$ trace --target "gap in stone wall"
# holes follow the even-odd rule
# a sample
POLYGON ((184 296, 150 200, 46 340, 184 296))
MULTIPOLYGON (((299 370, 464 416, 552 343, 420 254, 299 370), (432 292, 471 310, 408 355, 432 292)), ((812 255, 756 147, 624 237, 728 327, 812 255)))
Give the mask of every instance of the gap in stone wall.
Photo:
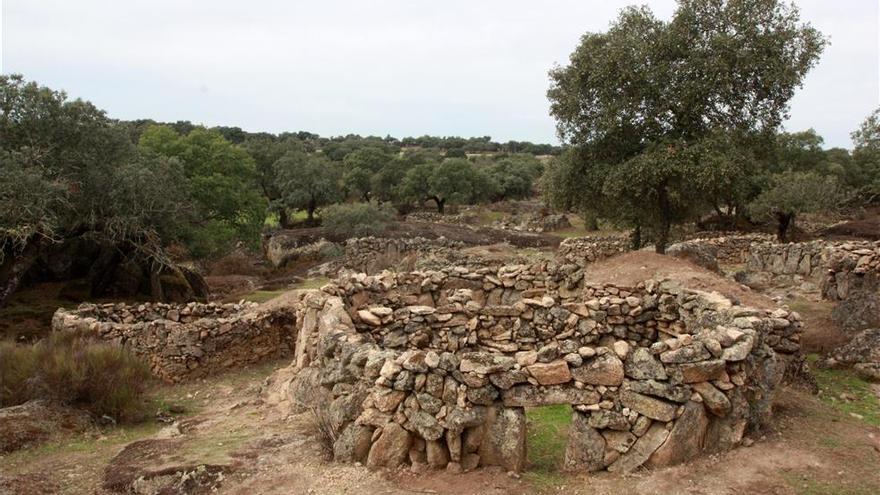
POLYGON ((558 472, 564 470, 564 461, 573 411, 572 407, 566 404, 544 406, 527 408, 526 413, 527 418, 526 435, 527 470, 540 476, 558 472))

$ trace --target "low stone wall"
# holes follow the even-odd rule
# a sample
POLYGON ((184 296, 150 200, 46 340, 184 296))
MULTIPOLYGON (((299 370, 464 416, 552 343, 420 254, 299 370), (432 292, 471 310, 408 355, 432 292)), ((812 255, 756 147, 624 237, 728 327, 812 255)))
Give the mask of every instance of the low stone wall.
POLYGON ((783 244, 768 242, 752 244, 748 256, 747 269, 751 271, 768 273, 772 275, 798 275, 805 278, 820 281, 827 268, 827 249, 829 245, 824 241, 813 241, 805 243, 793 243, 783 244))
POLYGON ((287 386, 291 403, 319 413, 333 430, 335 459, 348 462, 360 461, 372 467, 412 464, 457 470, 494 465, 517 471, 525 467, 526 407, 557 404, 572 405, 573 420, 565 460, 567 469, 629 471, 643 465, 668 465, 738 445, 747 429, 759 429, 769 413, 769 400, 783 372, 780 353, 797 353, 801 325, 797 314, 781 310, 770 312, 736 306, 721 296, 686 290, 669 283, 648 281, 635 287, 583 286, 577 267, 521 266, 489 270, 450 269, 442 272, 355 275, 303 297, 308 310, 300 322, 293 377, 287 386))
POLYGON ((629 251, 631 247, 631 240, 627 234, 604 234, 570 238, 563 240, 557 250, 557 257, 568 262, 582 265, 599 261, 629 251))
POLYGON ((862 242, 860 243, 844 243, 836 245, 827 251, 826 273, 822 281, 821 288, 823 297, 837 302, 831 316, 846 330, 854 332, 870 328, 880 327, 880 242, 862 242))
POLYGON ((759 243, 766 243, 772 241, 773 236, 759 233, 751 234, 745 234, 733 232, 697 232, 693 237, 682 242, 701 245, 711 248, 717 261, 722 264, 735 265, 748 263, 752 245, 759 243))
POLYGON ((59 309, 52 318, 53 331, 78 331, 120 344, 148 362, 153 373, 164 380, 172 382, 291 354, 295 337, 294 329, 295 315, 293 310, 262 310, 256 303, 227 304, 207 303, 192 303, 181 305, 147 303, 138 305, 114 304, 84 304, 73 310, 59 309))
POLYGON ((838 302, 831 316, 846 330, 855 331, 880 326, 880 242, 841 242, 813 241, 812 242, 783 244, 764 243, 752 245, 747 270, 766 273, 778 277, 802 278, 819 285, 822 295, 826 299, 838 302))

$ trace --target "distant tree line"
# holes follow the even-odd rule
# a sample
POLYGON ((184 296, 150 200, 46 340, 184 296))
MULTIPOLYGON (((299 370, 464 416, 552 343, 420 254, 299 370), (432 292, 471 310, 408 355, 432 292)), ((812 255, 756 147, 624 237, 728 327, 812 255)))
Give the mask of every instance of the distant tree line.
POLYGON ((164 124, 148 120, 116 121, 87 101, 68 99, 65 93, 41 86, 18 75, 0 77, 0 306, 14 293, 38 258, 45 257, 48 248, 79 238, 115 246, 120 253, 160 266, 170 266, 169 247, 183 248, 183 256, 206 258, 221 256, 237 246, 257 247, 268 214, 276 216, 281 226, 291 226, 293 214, 304 211, 307 225, 314 222, 318 209, 335 203, 352 202, 378 203, 404 211, 412 205, 428 202, 442 213, 448 204, 530 197, 535 193, 534 185, 544 169, 536 154, 557 153, 559 148, 529 143, 494 143, 488 138, 391 138, 349 136, 326 138, 307 132, 273 134, 246 132, 234 127, 205 128, 186 121, 164 124))

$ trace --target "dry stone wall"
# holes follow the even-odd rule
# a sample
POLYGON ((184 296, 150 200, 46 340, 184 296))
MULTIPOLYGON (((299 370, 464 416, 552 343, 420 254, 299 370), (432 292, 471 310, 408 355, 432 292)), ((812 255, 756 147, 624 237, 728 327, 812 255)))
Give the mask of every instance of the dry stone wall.
POLYGON ((760 428, 769 413, 769 401, 784 369, 782 354, 797 354, 801 323, 798 314, 781 310, 771 312, 736 306, 721 296, 682 289, 668 282, 649 281, 630 288, 601 285, 583 286, 577 267, 523 265, 492 270, 449 269, 445 271, 352 276, 304 297, 308 310, 297 325, 299 334, 289 398, 301 407, 319 411, 333 428, 335 459, 377 467, 409 464, 460 471, 491 464, 518 471, 526 464, 525 408, 551 404, 570 404, 573 420, 565 460, 568 469, 630 471, 642 465, 667 465, 738 445, 747 430, 760 428))
POLYGON ((295 336, 293 332, 295 317, 293 310, 263 310, 255 303, 224 304, 210 303, 192 303, 181 305, 154 303, 146 303, 138 305, 114 304, 84 304, 73 310, 58 309, 53 318, 52 325, 54 331, 78 331, 120 344, 148 362, 154 374, 164 380, 172 382, 291 354, 295 336))
POLYGON ((880 326, 880 257, 880 242, 839 242, 813 241, 806 243, 774 244, 764 243, 753 245, 749 258, 748 269, 755 272, 763 272, 779 277, 801 277, 819 285, 823 298, 837 302, 832 317, 847 330, 853 331, 880 326))
POLYGON ((605 235, 594 235, 564 239, 557 250, 557 256, 565 261, 582 265, 600 261, 629 251, 631 247, 631 240, 627 234, 609 234, 605 235))

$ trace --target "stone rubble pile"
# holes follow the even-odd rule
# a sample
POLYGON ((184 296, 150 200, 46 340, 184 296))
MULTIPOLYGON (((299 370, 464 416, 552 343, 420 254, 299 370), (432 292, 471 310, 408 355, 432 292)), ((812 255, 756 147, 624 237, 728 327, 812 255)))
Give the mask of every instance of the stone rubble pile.
POLYGON ((574 265, 538 264, 475 270, 459 267, 441 271, 349 276, 304 298, 308 310, 298 322, 296 374, 289 386, 290 399, 313 410, 317 404, 335 431, 334 455, 338 461, 363 462, 372 467, 408 465, 460 471, 491 464, 518 471, 525 465, 525 408, 553 404, 570 404, 573 418, 565 460, 567 469, 629 472, 642 465, 669 465, 737 445, 749 429, 759 429, 768 416, 770 397, 784 370, 785 356, 799 353, 800 316, 784 310, 766 311, 736 306, 719 295, 686 290, 667 282, 647 281, 633 288, 583 284, 581 271, 574 265))
POLYGON ((74 310, 58 309, 52 318, 52 331, 79 332, 117 343, 145 359, 154 374, 163 380, 175 382, 192 377, 204 376, 222 369, 233 368, 292 353, 294 316, 287 310, 262 311, 256 303, 241 302, 236 304, 202 303, 175 304, 147 303, 132 305, 121 303, 99 304, 83 304, 74 310))

